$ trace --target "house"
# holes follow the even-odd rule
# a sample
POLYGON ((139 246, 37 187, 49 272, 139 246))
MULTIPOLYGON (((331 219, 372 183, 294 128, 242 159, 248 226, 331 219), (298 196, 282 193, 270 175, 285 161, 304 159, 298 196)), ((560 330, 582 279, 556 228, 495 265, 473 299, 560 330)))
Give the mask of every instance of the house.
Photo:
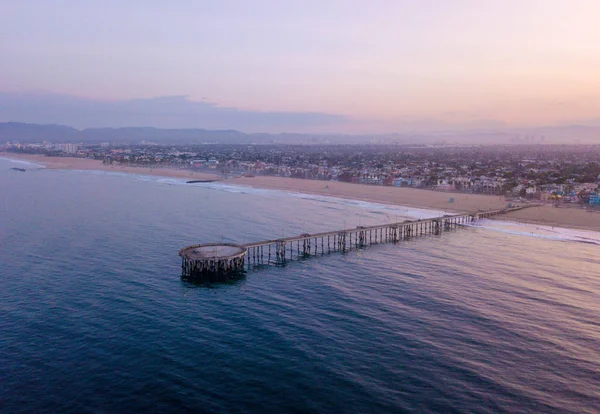
POLYGON ((366 184, 381 185, 383 184, 383 180, 377 177, 369 176, 365 176, 367 177, 362 177, 359 179, 359 183, 366 184))
POLYGON ((415 178, 411 180, 410 186, 415 188, 419 188, 423 186, 425 182, 425 179, 421 178, 415 178))
POLYGON ((411 186, 412 182, 412 180, 411 179, 407 179, 400 177, 396 178, 394 178, 392 182, 392 185, 398 187, 407 186, 411 186))
POLYGON ((526 195, 531 196, 533 196, 537 191, 538 190, 534 187, 529 187, 525 189, 526 195))
POLYGON ((450 191, 455 190, 455 188, 454 184, 451 184, 444 180, 445 181, 440 182, 438 185, 434 186, 434 189, 442 191, 450 191))

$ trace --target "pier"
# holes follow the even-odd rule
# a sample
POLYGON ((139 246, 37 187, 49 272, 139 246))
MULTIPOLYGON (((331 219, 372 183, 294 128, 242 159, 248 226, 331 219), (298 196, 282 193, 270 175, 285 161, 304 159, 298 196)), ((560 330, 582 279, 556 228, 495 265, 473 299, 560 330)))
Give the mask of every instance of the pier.
POLYGON ((312 234, 302 234, 298 236, 261 241, 245 244, 205 244, 190 246, 180 250, 179 254, 182 259, 182 278, 200 278, 216 276, 225 276, 243 272, 245 268, 269 264, 284 265, 287 261, 339 252, 343 253, 355 249, 383 243, 394 243, 425 235, 439 235, 445 232, 481 219, 487 218, 533 206, 529 205, 489 211, 444 216, 435 218, 397 222, 373 226, 359 226, 355 228, 312 234))
POLYGON ((246 245, 240 245, 224 243, 205 244, 189 246, 179 251, 179 255, 182 257, 182 275, 189 277, 199 277, 215 275, 224 275, 231 274, 243 271, 244 267, 244 260, 247 250, 246 245))

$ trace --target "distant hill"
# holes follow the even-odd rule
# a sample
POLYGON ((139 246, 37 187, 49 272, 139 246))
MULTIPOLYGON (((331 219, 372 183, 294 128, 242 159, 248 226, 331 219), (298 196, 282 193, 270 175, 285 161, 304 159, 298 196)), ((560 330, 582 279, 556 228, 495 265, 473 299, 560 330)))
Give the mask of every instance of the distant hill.
POLYGON ((109 142, 116 143, 136 143, 147 141, 162 144, 191 144, 210 143, 233 144, 258 144, 277 143, 300 144, 399 144, 422 145, 441 144, 450 145, 479 144, 483 145, 506 144, 518 145, 545 144, 580 144, 589 143, 600 144, 600 127, 575 125, 519 129, 457 131, 442 131, 427 133, 386 134, 376 135, 320 134, 285 133, 279 134, 258 133, 248 134, 234 130, 180 129, 165 129, 149 127, 97 128, 79 130, 68 126, 51 124, 36 124, 13 122, 0 123, 0 143, 16 141, 23 143, 35 143, 46 141, 51 143, 68 142, 78 143, 82 142, 89 143, 109 142))
POLYGON ((187 144, 210 143, 235 144, 256 143, 260 144, 273 143, 314 144, 321 143, 351 144, 356 143, 368 143, 374 140, 390 142, 399 142, 403 139, 395 134, 378 136, 366 135, 348 135, 300 134, 292 133, 274 134, 262 133, 248 134, 233 130, 179 129, 165 129, 150 127, 94 128, 78 130, 69 126, 20 123, 16 122, 0 123, 0 143, 8 141, 17 141, 23 143, 37 143, 43 141, 53 143, 68 142, 79 143, 83 142, 88 143, 108 142, 117 143, 138 143, 142 141, 147 141, 162 144, 187 144))
POLYGON ((59 125, 45 125, 11 122, 0 123, 0 142, 13 141, 18 141, 24 143, 40 142, 44 140, 51 142, 76 142, 81 141, 81 131, 71 127, 59 125))
POLYGON ((13 141, 18 141, 22 143, 32 143, 44 141, 53 143, 64 142, 110 142, 119 143, 148 141, 160 143, 194 143, 211 142, 230 143, 251 142, 251 136, 232 130, 176 129, 163 129, 147 127, 105 128, 98 128, 79 130, 71 127, 60 125, 49 125, 9 122, 0 124, 0 142, 13 141))

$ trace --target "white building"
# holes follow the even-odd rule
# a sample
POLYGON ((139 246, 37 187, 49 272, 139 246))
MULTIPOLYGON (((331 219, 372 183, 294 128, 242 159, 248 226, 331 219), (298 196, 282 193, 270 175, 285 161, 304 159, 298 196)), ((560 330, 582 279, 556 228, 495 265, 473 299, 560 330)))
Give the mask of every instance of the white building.
POLYGON ((70 153, 75 153, 77 152, 79 148, 79 144, 66 143, 56 144, 55 149, 56 149, 63 152, 70 153))

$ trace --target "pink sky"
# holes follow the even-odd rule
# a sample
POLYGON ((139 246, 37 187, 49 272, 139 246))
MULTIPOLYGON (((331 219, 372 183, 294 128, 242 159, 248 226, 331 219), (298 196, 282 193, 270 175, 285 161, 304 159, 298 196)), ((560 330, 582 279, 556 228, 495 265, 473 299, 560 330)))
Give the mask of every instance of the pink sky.
POLYGON ((600 118, 600 0, 475 0, 283 1, 147 1, 142 8, 138 2, 109 0, 37 2, 26 0, 6 3, 0 16, 1 40, 0 90, 7 92, 42 91, 97 99, 114 100, 180 95, 225 106, 257 111, 319 112, 346 115, 376 129, 392 129, 408 120, 433 119, 459 125, 490 119, 517 126, 561 123, 600 118))

